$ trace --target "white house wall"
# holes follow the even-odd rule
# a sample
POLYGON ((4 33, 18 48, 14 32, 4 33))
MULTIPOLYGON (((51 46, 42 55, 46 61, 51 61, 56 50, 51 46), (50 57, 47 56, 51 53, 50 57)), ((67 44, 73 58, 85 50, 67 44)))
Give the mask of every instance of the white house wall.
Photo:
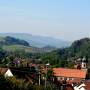
POLYGON ((6 73, 3 75, 6 77, 13 77, 13 75, 10 69, 8 69, 6 73))

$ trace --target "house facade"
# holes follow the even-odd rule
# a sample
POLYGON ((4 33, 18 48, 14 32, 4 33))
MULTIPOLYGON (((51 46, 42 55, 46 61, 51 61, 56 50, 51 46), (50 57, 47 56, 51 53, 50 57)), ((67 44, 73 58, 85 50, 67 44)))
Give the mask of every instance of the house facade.
POLYGON ((13 77, 13 75, 10 69, 8 68, 0 68, 0 75, 3 75, 5 77, 13 77))
POLYGON ((53 73, 55 78, 60 82, 66 81, 68 83, 79 83, 84 80, 85 80, 87 72, 87 71, 80 70, 76 69, 72 69, 62 68, 53 68, 53 73))

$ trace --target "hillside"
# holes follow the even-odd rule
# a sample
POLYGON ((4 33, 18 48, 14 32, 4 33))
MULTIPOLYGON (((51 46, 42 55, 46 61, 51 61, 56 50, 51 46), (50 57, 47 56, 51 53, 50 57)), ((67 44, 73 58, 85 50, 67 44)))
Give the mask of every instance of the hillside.
POLYGON ((0 45, 20 45, 29 46, 29 43, 27 41, 15 38, 8 36, 4 37, 0 37, 0 45))
MULTIPOLYGON (((10 52, 10 53, 15 55, 18 56, 28 58, 26 57, 30 58, 33 57, 31 58, 36 58, 38 57, 41 61, 42 59, 42 63, 48 63, 48 61, 49 61, 51 65, 55 65, 61 67, 59 66, 64 67, 66 66, 64 65, 70 65, 68 64, 67 64, 67 60, 74 60, 74 58, 84 57, 88 57, 90 60, 90 38, 84 38, 76 41, 72 43, 72 45, 66 48, 64 48, 56 49, 55 47, 47 46, 42 48, 38 48, 30 46, 27 46, 26 44, 26 46, 22 44, 17 42, 17 43, 13 41, 13 43, 7 43, 9 44, 5 43, 6 42, 5 41, 7 37, 3 38, 3 37, 0 38, 0 42, 4 42, 1 46, 2 46, 1 52, 3 48, 4 51, 6 51, 10 52)), ((4 52, 3 51, 1 55, 2 56, 4 52)), ((14 38, 14 39, 18 40, 15 38, 14 38)), ((8 37, 11 38, 13 37, 8 37)), ((21 39, 20 41, 22 41, 21 39)))
POLYGON ((21 33, 0 33, 0 36, 9 36, 17 38, 22 39, 28 42, 30 42, 28 43, 32 46, 41 48, 47 46, 55 47, 58 48, 67 47, 72 43, 65 41, 61 40, 49 37, 37 36, 29 34, 21 33))
POLYGON ((6 51, 10 52, 21 51, 21 52, 25 51, 27 53, 41 53, 50 52, 52 50, 43 49, 34 47, 30 47, 21 45, 3 45, 3 47, 2 48, 6 51))
POLYGON ((7 37, 0 37, 0 46, 6 51, 10 52, 21 51, 25 51, 27 53, 40 53, 49 52, 55 49, 54 47, 54 49, 50 48, 39 48, 30 46, 28 42, 24 40, 19 39, 9 36, 5 36, 7 37))
POLYGON ((49 61, 51 63, 49 64, 61 66, 66 66, 64 65, 68 63, 66 62, 69 58, 69 60, 74 60, 75 58, 86 57, 89 59, 90 59, 90 38, 84 38, 79 40, 78 40, 74 42, 73 42, 71 46, 67 48, 63 48, 56 50, 44 55, 41 57, 42 59, 45 63, 49 61))
POLYGON ((90 38, 85 38, 78 40, 72 43, 72 45, 70 47, 62 49, 59 50, 60 55, 62 55, 63 57, 63 55, 67 57, 65 58, 74 57, 81 57, 88 56, 90 59, 90 38))
POLYGON ((90 38, 84 38, 79 40, 78 40, 73 43, 72 44, 70 48, 72 53, 73 51, 75 54, 75 56, 86 56, 90 57, 90 38))

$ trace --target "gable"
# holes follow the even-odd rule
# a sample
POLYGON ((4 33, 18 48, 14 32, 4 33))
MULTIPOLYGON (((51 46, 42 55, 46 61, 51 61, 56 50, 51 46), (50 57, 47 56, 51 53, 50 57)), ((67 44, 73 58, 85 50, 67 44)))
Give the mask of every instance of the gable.
POLYGON ((10 69, 8 69, 6 73, 3 75, 6 77, 13 77, 13 75, 10 69))

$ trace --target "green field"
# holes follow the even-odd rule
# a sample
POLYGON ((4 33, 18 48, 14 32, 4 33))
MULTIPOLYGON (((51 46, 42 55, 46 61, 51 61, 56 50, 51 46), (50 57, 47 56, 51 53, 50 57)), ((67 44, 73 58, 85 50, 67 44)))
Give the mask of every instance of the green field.
POLYGON ((20 45, 3 45, 3 49, 7 51, 12 52, 13 52, 18 50, 21 51, 19 50, 31 53, 42 53, 47 51, 44 50, 39 48, 31 47, 20 45))

